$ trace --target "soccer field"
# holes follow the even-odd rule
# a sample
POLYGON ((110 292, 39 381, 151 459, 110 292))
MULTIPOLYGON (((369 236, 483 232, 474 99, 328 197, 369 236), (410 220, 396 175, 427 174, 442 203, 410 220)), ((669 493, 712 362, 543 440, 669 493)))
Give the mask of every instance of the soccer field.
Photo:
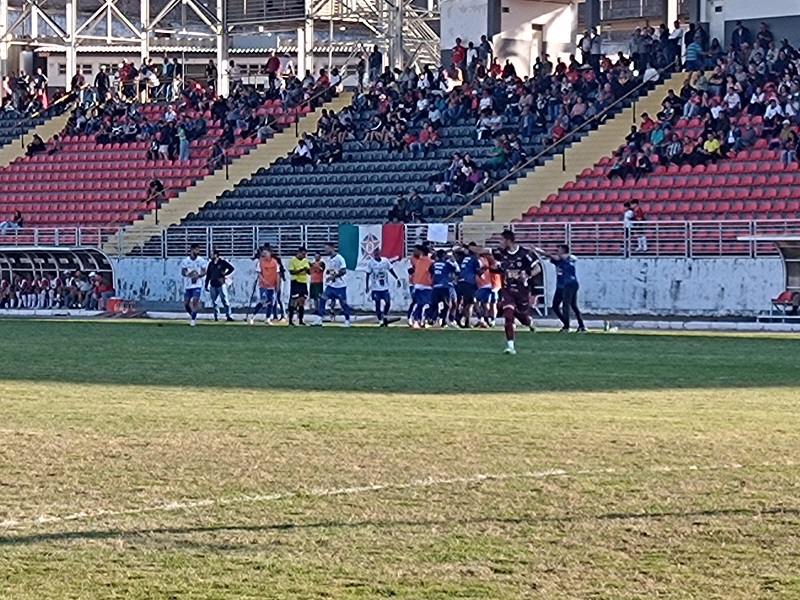
POLYGON ((178 323, 0 321, 0 599, 48 599, 441 598, 673 598, 800 598, 800 379, 797 336, 519 333, 517 356, 504 356, 502 332, 327 327, 322 329, 178 323))

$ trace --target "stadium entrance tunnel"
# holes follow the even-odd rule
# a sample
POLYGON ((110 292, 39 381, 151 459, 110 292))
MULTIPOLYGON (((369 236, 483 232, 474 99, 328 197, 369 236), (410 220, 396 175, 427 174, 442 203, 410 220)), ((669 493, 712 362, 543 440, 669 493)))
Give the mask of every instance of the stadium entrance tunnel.
POLYGON ((86 273, 94 271, 111 282, 115 281, 113 268, 109 259, 105 254, 96 248, 22 247, 5 247, 0 244, 0 278, 10 282, 15 275, 28 276, 44 276, 51 278, 56 274, 63 276, 65 272, 73 273, 76 269, 86 273))

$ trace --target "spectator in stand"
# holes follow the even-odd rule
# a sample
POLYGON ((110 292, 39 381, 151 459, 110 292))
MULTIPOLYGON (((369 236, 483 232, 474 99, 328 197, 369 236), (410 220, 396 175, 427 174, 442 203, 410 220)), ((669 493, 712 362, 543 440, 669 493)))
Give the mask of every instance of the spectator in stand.
POLYGON ((478 59, 482 65, 489 65, 493 55, 493 48, 486 35, 481 35, 480 42, 478 49, 478 59))
POLYGON ((38 134, 33 134, 33 138, 31 142, 27 146, 26 155, 30 157, 38 153, 44 152, 46 149, 46 144, 38 134))
POLYGON ((407 203, 404 195, 401 191, 397 196, 391 209, 388 215, 388 220, 391 222, 399 222, 403 223, 408 222, 409 218, 407 203))
POLYGON ((731 49, 738 54, 741 50, 743 45, 749 46, 753 43, 752 34, 750 30, 742 24, 742 21, 737 21, 735 29, 732 33, 731 42, 731 49))
POLYGON ((407 211, 411 222, 420 222, 423 218, 425 206, 425 202, 423 198, 416 189, 412 189, 407 203, 407 211))
POLYGON ((369 56, 369 79, 372 84, 378 80, 383 68, 383 57, 377 45, 375 45, 372 52, 369 56))
POLYGON ((189 152, 190 144, 186 127, 183 123, 177 128, 177 135, 179 143, 179 160, 182 162, 188 162, 190 159, 190 154, 189 152))
POLYGON ((6 234, 12 232, 17 232, 23 228, 24 222, 21 212, 19 210, 15 210, 13 214, 11 219, 6 221, 0 222, 0 234, 6 234))
POLYGON ((455 44, 451 52, 452 63, 458 68, 463 71, 467 68, 466 59, 467 51, 462 44, 462 40, 459 36, 455 41, 455 44))
POLYGON ((305 140, 300 139, 297 144, 297 145, 292 154, 290 159, 291 165, 295 167, 302 166, 313 163, 312 153, 306 144, 305 140))
POLYGON ((710 132, 706 135, 706 139, 702 146, 702 151, 703 163, 709 161, 715 165, 722 156, 721 144, 718 136, 710 132))
POLYGON ((211 58, 205 68, 206 89, 209 93, 214 94, 216 93, 217 82, 218 74, 218 70, 213 60, 211 58))

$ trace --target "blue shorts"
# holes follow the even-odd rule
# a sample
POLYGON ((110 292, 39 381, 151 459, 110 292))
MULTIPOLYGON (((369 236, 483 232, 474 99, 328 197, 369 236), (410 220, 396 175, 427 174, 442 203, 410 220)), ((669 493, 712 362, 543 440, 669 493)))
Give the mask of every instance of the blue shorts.
POLYGON ((413 295, 414 302, 419 305, 426 305, 430 306, 433 302, 433 289, 424 289, 415 288, 413 295))
POLYGON ((326 300, 339 300, 343 304, 347 304, 347 287, 333 287, 329 285, 325 289, 323 295, 326 300))
POLYGON ((476 301, 481 304, 490 303, 492 295, 492 291, 490 287, 482 287, 477 290, 475 296, 476 301))
POLYGON ((386 302, 390 302, 390 295, 389 290, 373 290, 371 293, 372 300, 375 302, 383 301, 386 302))
POLYGON ((500 300, 500 290, 492 290, 490 297, 490 303, 494 304, 498 304, 500 300))
POLYGON ((275 300, 275 296, 276 290, 272 288, 267 288, 259 287, 259 298, 261 302, 269 303, 273 303, 275 300))
POLYGON ((457 301, 457 293, 455 288, 456 287, 452 285, 450 286, 449 287, 449 298, 451 302, 453 302, 457 301))
POLYGON ((189 288, 185 289, 184 295, 184 299, 187 300, 194 298, 200 298, 201 296, 202 288, 199 287, 195 288, 189 288))

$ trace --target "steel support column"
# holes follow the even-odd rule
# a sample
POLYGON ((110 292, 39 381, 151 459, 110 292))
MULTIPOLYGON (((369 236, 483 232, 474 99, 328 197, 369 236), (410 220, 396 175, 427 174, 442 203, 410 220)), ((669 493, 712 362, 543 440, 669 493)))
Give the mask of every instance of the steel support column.
POLYGON ((68 91, 70 91, 72 78, 76 75, 77 71, 77 0, 67 0, 66 7, 66 32, 68 37, 66 50, 66 56, 67 84, 66 84, 68 91))
POLYGON ((216 16, 219 23, 219 31, 216 38, 217 48, 217 94, 223 96, 228 96, 230 89, 229 66, 229 35, 224 0, 217 0, 216 5, 216 16))

